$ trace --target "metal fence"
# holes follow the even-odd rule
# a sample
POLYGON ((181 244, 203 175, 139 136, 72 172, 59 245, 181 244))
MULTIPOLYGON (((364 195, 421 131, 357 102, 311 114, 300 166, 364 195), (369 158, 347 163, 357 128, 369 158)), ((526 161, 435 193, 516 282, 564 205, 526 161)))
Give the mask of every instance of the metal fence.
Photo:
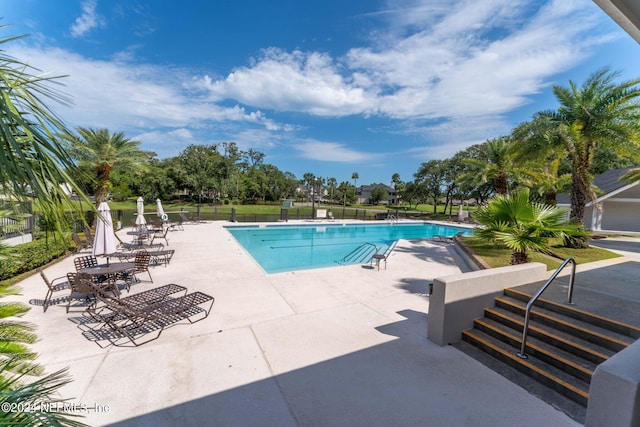
MULTIPOLYGON (((314 219, 310 208, 281 208, 279 214, 251 213, 238 214, 234 207, 216 207, 205 209, 196 207, 192 210, 183 212, 187 218, 192 220, 211 221, 247 222, 281 222, 291 220, 307 220, 314 219)), ((8 238, 39 231, 46 231, 47 224, 39 213, 32 214, 30 203, 29 206, 21 206, 22 213, 14 215, 9 218, 0 218, 0 239, 8 238)), ((348 219, 370 221, 391 218, 406 218, 407 214, 402 211, 390 210, 376 212, 364 209, 335 208, 323 206, 322 208, 332 212, 333 218, 340 220, 348 219)), ((81 213, 69 212, 67 218, 71 232, 82 232, 87 226, 91 226, 95 220, 95 212, 87 210, 81 213)), ((131 227, 135 222, 138 212, 134 209, 128 210, 111 210, 113 224, 116 229, 131 227)), ((181 218, 179 211, 167 211, 168 221, 173 222, 179 222, 181 218)), ((147 222, 160 219, 153 213, 145 214, 147 222)), ((12 211, 16 212, 16 204, 11 204, 12 211)), ((0 209, 4 208, 2 202, 0 202, 0 209)))
MULTIPOLYGON (((191 220, 210 221, 251 222, 279 222, 291 220, 305 220, 314 219, 310 208, 281 208, 279 214, 269 213, 238 213, 234 207, 216 207, 205 209, 196 207, 192 210, 182 212, 185 217, 191 220)), ((383 220, 389 218, 407 218, 407 214, 403 211, 390 210, 376 212, 364 209, 350 209, 341 207, 337 209, 322 207, 332 212, 334 219, 348 219, 369 221, 374 220, 383 220)), ((133 226, 138 212, 133 210, 118 210, 112 211, 113 224, 117 228, 121 228, 133 226)), ((168 211, 166 213, 170 222, 179 222, 181 218, 180 211, 168 211)), ((149 213, 145 215, 147 222, 160 219, 153 213, 149 213)), ((82 223, 78 222, 76 232, 82 231, 82 223)), ((86 217, 92 217, 93 213, 87 212, 86 217)))
POLYGON ((32 204, 29 202, 20 202, 0 201, 0 211, 7 211, 12 212, 7 216, 0 217, 0 240, 7 239, 20 236, 21 235, 33 233, 35 225, 35 218, 32 212, 32 204))

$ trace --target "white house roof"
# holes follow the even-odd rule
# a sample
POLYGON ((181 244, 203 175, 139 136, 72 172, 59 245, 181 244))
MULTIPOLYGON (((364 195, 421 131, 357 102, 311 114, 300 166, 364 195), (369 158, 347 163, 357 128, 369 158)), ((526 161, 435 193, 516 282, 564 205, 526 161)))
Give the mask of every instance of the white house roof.
MULTIPOLYGON (((628 171, 637 167, 629 167, 627 168, 617 169, 611 170, 597 176, 593 180, 593 184, 604 193, 597 198, 598 203, 605 200, 639 184, 638 182, 629 184, 619 179, 628 171)), ((557 195, 557 204, 560 206, 570 206, 570 196, 566 193, 557 195)), ((587 205, 588 206, 592 205, 590 201, 587 205)))

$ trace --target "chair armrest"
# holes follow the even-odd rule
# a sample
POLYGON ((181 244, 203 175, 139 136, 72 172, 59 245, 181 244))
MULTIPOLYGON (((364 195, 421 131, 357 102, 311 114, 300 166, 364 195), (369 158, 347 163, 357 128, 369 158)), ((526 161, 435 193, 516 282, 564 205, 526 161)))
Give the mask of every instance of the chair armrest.
POLYGON ((62 276, 60 277, 55 278, 51 280, 50 281, 51 285, 54 286, 56 285, 56 281, 62 280, 64 281, 68 281, 68 280, 67 276, 62 276))

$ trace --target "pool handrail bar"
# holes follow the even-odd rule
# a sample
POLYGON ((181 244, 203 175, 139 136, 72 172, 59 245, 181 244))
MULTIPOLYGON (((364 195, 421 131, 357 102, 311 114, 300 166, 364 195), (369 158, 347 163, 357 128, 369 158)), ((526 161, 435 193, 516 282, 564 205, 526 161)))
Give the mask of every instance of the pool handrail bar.
MULTIPOLYGON (((354 257, 355 257, 358 252, 364 252, 362 248, 369 246, 373 247, 374 253, 378 253, 378 247, 372 243, 368 242, 366 242, 360 245, 348 254, 342 258, 340 262, 346 262, 350 259, 354 257)), ((371 253, 371 250, 367 251, 371 253)))
POLYGON ((528 357, 525 352, 530 314, 531 309, 533 305, 568 263, 572 263, 572 271, 569 280, 569 284, 567 296, 567 304, 573 304, 572 299, 576 265, 576 261, 570 257, 563 261, 563 262, 545 283, 531 298, 527 304, 525 314, 520 351, 516 355, 522 359, 527 359, 528 357))

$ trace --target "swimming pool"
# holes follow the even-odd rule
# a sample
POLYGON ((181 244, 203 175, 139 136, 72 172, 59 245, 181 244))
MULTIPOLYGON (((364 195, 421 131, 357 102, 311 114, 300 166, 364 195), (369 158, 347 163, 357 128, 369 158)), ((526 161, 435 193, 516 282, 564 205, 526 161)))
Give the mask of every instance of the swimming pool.
POLYGON ((383 253, 399 239, 428 238, 438 235, 452 236, 461 231, 470 234, 471 229, 420 222, 421 223, 365 224, 282 225, 224 226, 231 234, 268 273, 276 273, 306 269, 363 263, 368 262, 374 253, 383 253))

